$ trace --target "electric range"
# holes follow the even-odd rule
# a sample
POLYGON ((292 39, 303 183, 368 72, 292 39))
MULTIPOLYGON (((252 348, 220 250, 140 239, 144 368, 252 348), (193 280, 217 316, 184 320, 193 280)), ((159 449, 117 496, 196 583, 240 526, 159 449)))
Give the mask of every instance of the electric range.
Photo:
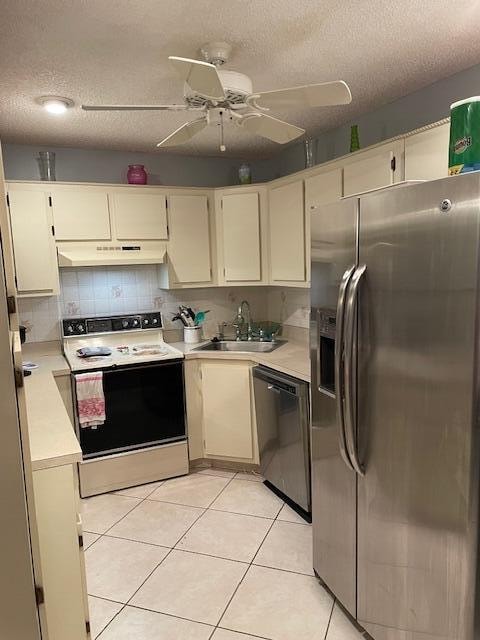
MULTIPOLYGON (((94 318, 63 319, 63 351, 70 367, 75 420, 75 429, 83 454, 83 462, 79 464, 80 494, 84 497, 136 485, 160 480, 188 473, 188 456, 185 411, 183 353, 164 342, 161 315, 157 311, 152 313, 94 318), (80 424, 78 407, 85 403, 85 397, 79 386, 85 389, 85 374, 96 378, 95 400, 99 392, 105 407, 104 421, 80 424), (82 357, 78 354, 101 348, 107 354, 82 357)), ((91 398, 87 395, 87 405, 91 398)))

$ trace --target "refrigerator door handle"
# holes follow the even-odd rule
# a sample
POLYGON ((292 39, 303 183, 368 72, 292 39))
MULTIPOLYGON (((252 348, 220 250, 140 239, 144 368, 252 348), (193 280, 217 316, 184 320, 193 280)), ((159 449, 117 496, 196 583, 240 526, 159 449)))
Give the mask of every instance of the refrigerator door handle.
POLYGON ((349 457, 347 451, 347 443, 345 429, 345 418, 344 403, 345 391, 344 368, 344 353, 345 349, 344 340, 344 325, 345 303, 348 287, 355 269, 355 264, 344 272, 339 289, 336 316, 336 330, 334 370, 336 407, 339 446, 341 455, 345 463, 351 470, 355 470, 349 457))
POLYGON ((352 276, 345 306, 345 420, 345 428, 347 452, 356 473, 362 476, 366 474, 363 466, 358 457, 357 442, 357 419, 356 400, 357 380, 356 357, 354 351, 356 347, 355 340, 355 334, 357 311, 358 294, 360 283, 367 269, 366 265, 360 265, 352 276))

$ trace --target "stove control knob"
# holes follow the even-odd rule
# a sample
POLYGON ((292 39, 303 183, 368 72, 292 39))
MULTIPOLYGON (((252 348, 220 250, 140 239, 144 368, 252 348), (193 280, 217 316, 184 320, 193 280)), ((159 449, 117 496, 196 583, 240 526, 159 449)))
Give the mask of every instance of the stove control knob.
POLYGON ((153 318, 152 320, 152 324, 156 325, 157 323, 158 325, 158 320, 157 318, 153 318))
POLYGON ((77 331, 80 333, 84 333, 85 329, 83 325, 82 324, 78 324, 77 327, 77 331))
POLYGON ((134 327, 138 326, 139 322, 138 319, 133 319, 133 322, 132 323, 134 327))
POLYGON ((144 319, 143 323, 146 327, 149 323, 149 320, 148 319, 144 319))
POLYGON ((121 323, 123 328, 125 329, 128 328, 129 324, 128 320, 124 319, 121 323))
POLYGON ((66 329, 67 331, 67 333, 72 334, 74 333, 74 329, 72 325, 70 325, 72 324, 68 325, 66 329))

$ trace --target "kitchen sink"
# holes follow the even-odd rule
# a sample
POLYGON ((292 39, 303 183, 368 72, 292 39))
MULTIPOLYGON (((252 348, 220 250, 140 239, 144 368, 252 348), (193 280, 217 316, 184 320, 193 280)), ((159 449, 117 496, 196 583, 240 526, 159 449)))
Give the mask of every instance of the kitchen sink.
POLYGON ((247 341, 223 340, 219 341, 211 342, 193 349, 194 351, 223 352, 240 352, 267 353, 276 349, 286 343, 286 341, 265 342, 255 341, 247 341))

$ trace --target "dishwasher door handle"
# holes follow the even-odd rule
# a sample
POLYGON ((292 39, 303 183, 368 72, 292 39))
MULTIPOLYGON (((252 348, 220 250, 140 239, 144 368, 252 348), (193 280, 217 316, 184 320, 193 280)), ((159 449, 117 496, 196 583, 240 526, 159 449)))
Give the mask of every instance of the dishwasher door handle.
POLYGON ((268 390, 280 394, 282 390, 276 387, 272 384, 268 384, 267 387, 268 390))

